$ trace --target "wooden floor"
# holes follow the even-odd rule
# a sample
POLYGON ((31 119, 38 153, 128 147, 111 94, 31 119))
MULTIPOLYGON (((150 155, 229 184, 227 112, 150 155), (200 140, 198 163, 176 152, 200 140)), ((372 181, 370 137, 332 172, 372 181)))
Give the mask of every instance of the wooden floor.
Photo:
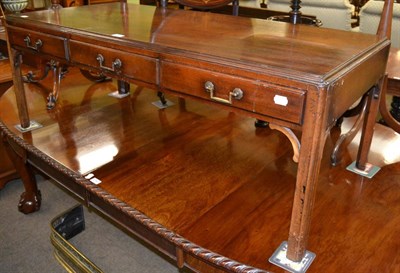
MULTIPOLYGON (((85 79, 75 70, 71 69, 62 82, 62 90, 57 107, 49 112, 45 108, 45 96, 52 84, 29 85, 28 100, 33 118, 45 127, 24 135, 24 139, 55 158, 64 165, 83 174, 92 173, 103 182, 99 186, 141 211, 161 224, 200 246, 251 266, 278 273, 284 271, 269 263, 268 259, 283 240, 287 240, 297 164, 292 161, 293 154, 289 141, 280 133, 267 128, 255 128, 253 119, 220 110, 192 101, 167 96, 175 105, 161 111, 151 103, 157 100, 155 91, 131 86, 131 96, 119 100, 106 95, 117 86, 112 82, 94 84, 85 79)), ((341 164, 332 168, 329 163, 329 154, 340 130, 335 128, 327 142, 319 182, 308 249, 318 255, 308 272, 313 273, 330 272, 395 273, 400 271, 400 162, 400 136, 387 128, 377 124, 370 158, 370 162, 383 168, 373 179, 363 178, 345 169, 355 159, 357 145, 354 141, 348 148, 341 164)), ((0 119, 19 135, 13 126, 17 123, 14 98, 11 90, 0 99, 0 119)), ((345 120, 342 130, 349 125, 345 120)))

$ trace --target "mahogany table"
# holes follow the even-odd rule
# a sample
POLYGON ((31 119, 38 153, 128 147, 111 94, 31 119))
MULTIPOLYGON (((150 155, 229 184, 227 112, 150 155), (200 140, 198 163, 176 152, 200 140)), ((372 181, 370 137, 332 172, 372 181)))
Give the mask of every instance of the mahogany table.
MULTIPOLYGON (((340 116, 360 97, 369 91, 368 113, 364 124, 357 164, 362 171, 365 167, 380 96, 380 84, 384 76, 390 43, 387 39, 368 34, 356 33, 216 14, 167 9, 121 3, 40 11, 24 14, 9 15, 5 20, 10 46, 11 59, 14 71, 14 87, 20 120, 19 132, 12 124, 1 124, 3 139, 10 146, 17 167, 24 181, 26 189, 19 206, 26 213, 39 209, 40 195, 30 171, 31 166, 40 169, 93 206, 134 232, 156 245, 158 249, 177 259, 179 266, 195 267, 194 260, 208 265, 199 271, 210 270, 236 272, 263 272, 263 270, 239 263, 185 239, 170 226, 161 224, 135 209, 136 205, 123 198, 129 195, 129 180, 115 192, 109 192, 101 186, 120 180, 112 176, 113 168, 127 168, 123 163, 132 161, 125 151, 116 152, 111 162, 98 161, 97 165, 82 169, 71 149, 75 150, 76 140, 69 139, 61 146, 37 146, 36 132, 46 132, 46 125, 33 131, 24 85, 21 80, 20 55, 26 52, 80 68, 100 71, 123 82, 130 82, 184 98, 191 98, 239 114, 266 121, 291 139, 298 165, 286 257, 291 261, 299 263, 305 258, 311 219, 323 149, 330 130, 340 116), (108 175, 91 177, 86 175, 94 173, 100 168, 108 175), (301 140, 297 140, 292 130, 301 131, 301 140), (96 179, 104 181, 96 186, 96 179)), ((100 115, 98 119, 91 119, 87 126, 94 127, 89 134, 81 135, 88 149, 95 137, 103 134, 95 127, 103 122, 100 115)), ((132 168, 126 169, 128 179, 136 179, 130 175, 132 168)), ((32 116, 40 123, 41 114, 32 116)), ((124 143, 116 136, 115 143, 124 143)), ((72 126, 67 132, 74 132, 72 126)))

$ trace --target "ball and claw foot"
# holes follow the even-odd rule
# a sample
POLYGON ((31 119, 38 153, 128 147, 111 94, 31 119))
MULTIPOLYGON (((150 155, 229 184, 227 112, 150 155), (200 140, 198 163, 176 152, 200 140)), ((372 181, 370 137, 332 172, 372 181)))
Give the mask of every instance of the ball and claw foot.
POLYGON ((41 205, 41 195, 40 191, 35 192, 25 192, 21 194, 20 200, 18 206, 18 210, 23 213, 26 214, 32 213, 39 210, 41 205))

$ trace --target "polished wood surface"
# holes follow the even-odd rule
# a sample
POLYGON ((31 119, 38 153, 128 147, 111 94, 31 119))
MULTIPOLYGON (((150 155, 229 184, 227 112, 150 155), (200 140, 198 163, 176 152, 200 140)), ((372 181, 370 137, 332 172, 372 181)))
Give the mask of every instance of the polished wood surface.
POLYGON ((1 87, 0 94, 1 94, 7 90, 12 84, 12 72, 9 61, 6 59, 4 60, 0 60, 0 84, 4 84, 4 88, 2 85, 1 87), (5 84, 9 84, 8 86, 5 84))
MULTIPOLYGON (((182 55, 204 54, 203 59, 223 58, 234 61, 238 65, 249 66, 248 62, 252 62, 252 67, 281 74, 283 69, 288 75, 298 78, 302 76, 307 78, 311 81, 319 81, 331 76, 332 70, 344 63, 348 63, 379 40, 379 38, 359 33, 340 32, 332 29, 320 31, 301 25, 294 25, 247 18, 242 18, 204 13, 175 10, 163 10, 148 6, 127 5, 124 12, 120 3, 107 5, 87 6, 64 9, 54 13, 43 11, 34 12, 22 20, 17 16, 11 16, 7 18, 9 26, 24 26, 29 27, 33 30, 41 28, 48 24, 46 33, 50 33, 65 29, 69 29, 64 36, 90 42, 94 39, 99 39, 93 44, 108 44, 104 39, 121 42, 120 48, 124 47, 130 41, 137 43, 150 43, 153 48, 162 47, 162 51, 166 52, 169 47, 180 51, 182 55), (79 32, 73 34, 72 29, 79 29, 84 30, 90 27, 85 39, 77 36, 79 32), (313 63, 307 62, 307 57, 313 52, 319 54, 313 54, 313 63), (111 34, 122 34, 122 38, 110 37, 111 34), (348 43, 346 50, 338 50, 338 48, 348 43), (104 23, 91 25, 93 19, 104 23), (224 39, 220 40, 220 33, 224 33, 224 39), (113 14, 115 10, 120 11, 123 16, 119 13, 113 14), (280 54, 284 50, 289 54, 280 54), (249 48, 257 49, 250 52, 249 48), (135 16, 140 11, 140 16, 135 16)), ((57 50, 51 45, 45 44, 41 51, 55 57, 59 57, 60 52, 48 52, 43 48, 47 47, 51 50, 57 50)), ((10 41, 18 44, 17 40, 10 41)))
MULTIPOLYGON (((392 47, 390 51, 387 67, 387 79, 385 79, 385 84, 386 88, 384 88, 384 95, 400 97, 400 50, 392 47)), ((394 118, 392 113, 390 113, 388 103, 386 99, 380 101, 380 112, 385 123, 398 133, 400 133, 400 122, 394 118)), ((394 111, 398 114, 398 107, 394 110, 393 107, 391 111, 394 111)))
MULTIPOLYGON (((276 130, 254 128, 254 119, 245 117, 191 100, 167 97, 176 104, 162 111, 152 105, 156 98, 156 91, 132 86, 131 96, 118 100, 107 95, 118 86, 115 82, 94 84, 82 77, 77 70, 71 69, 64 80, 63 96, 54 110, 45 111, 46 95, 53 83, 44 81, 43 85, 26 84, 30 115, 45 126, 24 136, 13 128, 18 121, 13 90, 9 90, 0 100, 0 108, 12 114, 1 114, 0 119, 17 135, 71 169, 76 169, 85 174, 91 173, 103 182, 98 186, 139 210, 166 227, 201 246, 248 265, 278 273, 284 271, 266 261, 288 232, 297 166, 292 160, 291 143, 276 130)), ((335 127, 328 140, 322 161, 310 240, 308 248, 318 254, 308 273, 333 272, 399 272, 398 243, 400 204, 397 199, 400 194, 400 154, 398 148, 400 136, 384 126, 377 125, 371 151, 371 162, 383 168, 372 181, 345 170, 345 166, 355 159, 359 137, 351 143, 340 166, 330 167, 329 154, 339 132, 335 127)), ((218 272, 195 260, 191 265, 202 272, 218 272)), ((346 121, 341 128, 346 131, 351 123, 346 121)), ((185 254, 187 262, 194 258, 185 254)))
MULTIPOLYGON (((0 138, 0 189, 2 189, 6 183, 13 179, 17 178, 18 176, 14 167, 11 161, 6 153, 2 140, 0 138)), ((0 60, 0 96, 9 88, 12 86, 12 73, 10 65, 8 60, 0 60)), ((0 108, 0 112, 3 112, 3 116, 5 113, 5 109, 0 108)))
MULTIPOLYGON (((21 126, 26 129, 30 123, 28 103, 21 78, 21 61, 18 54, 28 53, 85 69, 100 71, 119 80, 137 84, 174 94, 182 98, 192 98, 217 108, 253 118, 258 118, 289 129, 301 130, 301 146, 294 193, 292 215, 289 231, 287 257, 295 262, 301 260, 305 253, 311 226, 312 212, 317 191, 317 180, 323 151, 329 131, 336 121, 354 102, 371 88, 366 118, 357 161, 359 167, 363 169, 367 159, 379 98, 379 93, 389 51, 389 41, 384 37, 268 21, 215 14, 167 9, 121 3, 32 12, 25 16, 9 15, 5 20, 11 48, 10 52, 14 78, 14 87, 21 126)), ((102 169, 103 165, 115 158, 102 157, 102 161, 95 161, 95 167, 48 155, 49 150, 43 147, 36 151, 36 142, 32 147, 3 128, 9 144, 22 163, 28 158, 36 163, 31 164, 55 176, 59 183, 67 183, 68 179, 77 182, 67 187, 85 198, 87 204, 95 203, 115 218, 122 217, 118 209, 133 217, 129 212, 134 207, 122 203, 124 196, 118 196, 116 200, 104 197, 108 192, 99 191, 82 176, 92 169, 102 169), (86 188, 86 194, 80 192, 86 188)), ((166 241, 164 250, 172 255, 184 252, 185 256, 195 257, 235 273, 238 269, 231 263, 219 265, 219 259, 202 251, 198 253, 184 243, 182 238, 172 239, 167 235, 168 230, 153 228, 166 241)), ((93 120, 88 124, 93 132, 102 120, 93 120)), ((124 135, 112 135, 113 142, 124 142, 124 135)), ((192 162, 188 176, 200 172, 192 162)), ((21 172, 30 173, 29 166, 20 163, 21 172)), ((90 148, 91 135, 82 135, 90 148)), ((109 173, 123 163, 106 167, 109 173)), ((75 145, 75 141, 67 140, 66 146, 75 145)), ((218 180, 220 176, 210 173, 211 178, 218 180)), ((244 170, 244 182, 250 177, 244 170)), ((226 188, 222 194, 231 194, 226 188)), ((181 125, 184 131, 189 127, 181 125)), ((145 118, 139 123, 146 124, 145 118)), ((125 219, 124 223, 134 224, 125 219)), ((188 146, 195 151, 196 146, 188 146)), ((220 123, 229 123, 228 119, 220 123)), ((179 197, 174 201, 179 204, 179 197)))

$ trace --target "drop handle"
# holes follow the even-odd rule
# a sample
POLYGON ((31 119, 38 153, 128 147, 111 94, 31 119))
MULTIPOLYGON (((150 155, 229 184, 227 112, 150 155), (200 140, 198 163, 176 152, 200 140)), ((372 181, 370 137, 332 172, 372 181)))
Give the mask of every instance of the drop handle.
POLYGON ((232 104, 232 98, 239 100, 243 98, 244 94, 244 92, 239 88, 235 88, 230 92, 229 93, 229 97, 228 99, 224 99, 216 96, 214 96, 215 87, 213 83, 210 81, 206 81, 204 85, 205 91, 208 93, 210 93, 210 99, 218 102, 228 104, 232 104))
POLYGON ((29 36, 26 36, 24 39, 24 41, 27 47, 36 51, 40 51, 38 50, 43 46, 43 42, 39 39, 32 45, 31 44, 31 40, 29 36))
POLYGON ((112 66, 110 67, 105 66, 104 63, 105 59, 103 55, 102 54, 98 54, 96 58, 96 59, 99 63, 99 67, 106 70, 114 72, 120 72, 116 70, 118 70, 122 67, 122 63, 120 59, 116 58, 112 63, 112 66))

